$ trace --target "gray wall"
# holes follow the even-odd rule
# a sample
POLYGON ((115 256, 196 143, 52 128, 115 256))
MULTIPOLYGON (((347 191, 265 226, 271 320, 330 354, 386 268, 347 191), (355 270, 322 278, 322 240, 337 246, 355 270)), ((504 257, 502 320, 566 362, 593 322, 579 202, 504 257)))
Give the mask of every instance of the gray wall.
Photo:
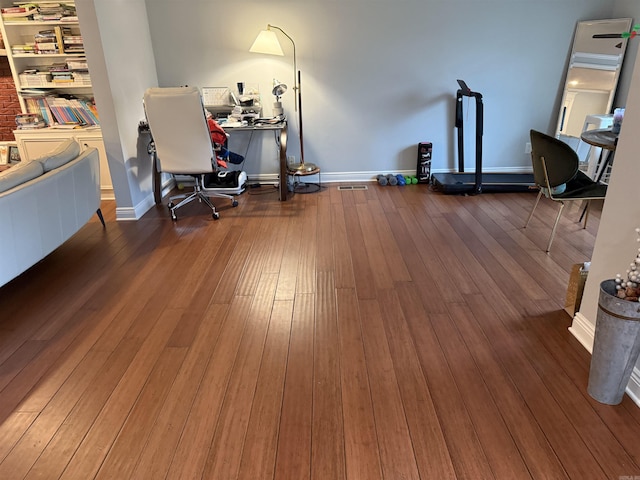
MULTIPOLYGON (((305 159, 321 165, 324 172, 366 172, 415 170, 416 144, 421 141, 434 142, 434 170, 455 169, 453 111, 458 77, 484 96, 485 117, 484 152, 486 170, 530 170, 530 159, 524 149, 530 128, 553 132, 566 65, 576 21, 612 17, 613 3, 592 0, 517 1, 511 0, 473 1, 396 0, 215 2, 192 0, 155 0, 146 2, 159 85, 166 86, 187 84, 202 86, 235 86, 237 81, 259 84, 267 115, 274 97, 269 94, 273 77, 292 85, 291 45, 280 35, 286 57, 271 57, 247 52, 257 33, 269 23, 280 26, 297 42, 298 68, 302 71, 305 145, 305 159)), ((290 118, 294 117, 292 93, 288 93, 282 98, 290 118)), ((298 155, 295 134, 290 144, 292 153, 298 155)))

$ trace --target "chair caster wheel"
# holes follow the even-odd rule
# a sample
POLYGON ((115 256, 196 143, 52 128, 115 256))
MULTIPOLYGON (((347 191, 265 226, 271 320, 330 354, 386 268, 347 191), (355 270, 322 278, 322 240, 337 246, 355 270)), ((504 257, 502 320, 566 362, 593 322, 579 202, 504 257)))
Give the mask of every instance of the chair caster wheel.
POLYGON ((236 207, 238 206, 238 202, 237 200, 233 200, 232 203, 232 207, 236 207))
POLYGON ((173 202, 169 202, 171 203, 167 203, 169 204, 167 205, 169 209, 173 208, 174 206, 173 202))
POLYGON ((212 217, 214 220, 218 220, 219 218, 219 214, 218 212, 214 212, 212 215, 212 217))
POLYGON ((176 214, 172 212, 171 214, 171 218, 173 221, 177 221, 177 216, 176 214))

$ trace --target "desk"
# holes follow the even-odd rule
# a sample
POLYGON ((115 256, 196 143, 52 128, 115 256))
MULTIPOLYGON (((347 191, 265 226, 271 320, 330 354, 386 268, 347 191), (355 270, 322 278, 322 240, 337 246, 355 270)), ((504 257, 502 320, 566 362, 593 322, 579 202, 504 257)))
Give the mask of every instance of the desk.
MULTIPOLYGON (((224 130, 230 134, 235 131, 240 131, 259 132, 269 131, 273 132, 279 156, 279 181, 278 188, 280 201, 286 201, 288 192, 287 181, 287 121, 278 124, 234 127, 226 126, 222 125, 224 130)), ((160 173, 156 154, 152 139, 147 152, 153 156, 153 190, 155 203, 160 204, 162 199, 161 172, 160 173)), ((139 132, 149 132, 148 125, 143 125, 141 121, 139 128, 139 132)))
MULTIPOLYGON (((600 167, 596 166, 596 181, 600 182, 607 168, 612 163, 612 158, 616 149, 619 134, 612 132, 611 128, 605 129, 587 130, 581 134, 581 139, 590 145, 602 148, 604 154, 604 150, 608 151, 603 163, 602 158, 602 154, 599 161, 600 167)), ((582 221, 587 209, 587 204, 585 206, 579 220, 582 221)))
POLYGON ((221 127, 230 135, 234 132, 244 131, 252 133, 249 142, 249 146, 254 132, 262 132, 269 131, 273 132, 276 145, 278 149, 279 163, 279 201, 286 201, 288 189, 287 184, 287 121, 276 124, 267 124, 235 127, 227 126, 222 122, 221 127))
POLYGON ((600 181, 607 168, 611 163, 613 155, 616 149, 619 134, 613 132, 609 127, 608 129, 600 129, 584 131, 581 135, 581 139, 588 144, 607 150, 607 154, 603 163, 601 158, 600 161, 600 168, 596 168, 597 178, 596 176, 596 181, 600 181))

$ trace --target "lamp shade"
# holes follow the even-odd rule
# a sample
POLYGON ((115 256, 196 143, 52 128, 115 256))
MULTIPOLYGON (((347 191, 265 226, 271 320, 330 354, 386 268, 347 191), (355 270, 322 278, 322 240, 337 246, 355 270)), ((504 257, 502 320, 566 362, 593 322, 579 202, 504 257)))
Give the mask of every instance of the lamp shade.
POLYGON ((252 45, 249 51, 253 53, 261 53, 266 54, 283 56, 284 54, 275 32, 269 29, 261 31, 252 45))

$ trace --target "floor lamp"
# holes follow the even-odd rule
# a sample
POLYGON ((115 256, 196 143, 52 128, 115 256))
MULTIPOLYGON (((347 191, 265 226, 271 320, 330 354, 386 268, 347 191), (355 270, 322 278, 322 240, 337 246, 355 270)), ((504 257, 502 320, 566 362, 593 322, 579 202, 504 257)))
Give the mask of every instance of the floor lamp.
POLYGON ((297 69, 296 48, 295 43, 291 37, 279 27, 272 25, 267 25, 267 29, 260 32, 249 51, 255 53, 259 53, 283 56, 284 54, 276 34, 272 29, 278 30, 290 40, 293 46, 294 89, 297 93, 296 97, 295 108, 298 114, 298 126, 300 149, 300 164, 292 169, 300 173, 307 173, 316 170, 317 166, 311 163, 305 163, 304 158, 303 133, 301 97, 301 74, 297 69))

